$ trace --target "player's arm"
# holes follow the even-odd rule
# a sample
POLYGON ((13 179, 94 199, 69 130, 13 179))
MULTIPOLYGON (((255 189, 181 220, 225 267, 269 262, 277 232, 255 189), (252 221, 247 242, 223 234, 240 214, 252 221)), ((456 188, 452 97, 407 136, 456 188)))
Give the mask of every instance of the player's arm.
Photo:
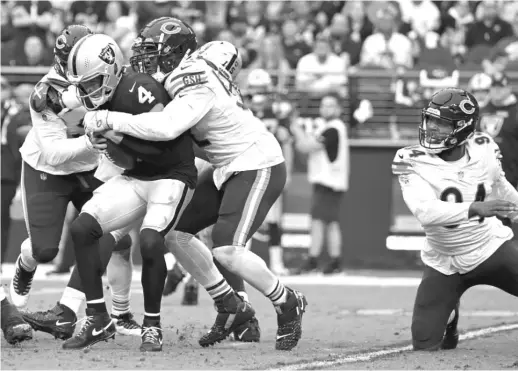
POLYGON ((502 156, 500 150, 498 146, 495 142, 491 140, 490 144, 494 152, 495 160, 493 172, 494 176, 494 184, 493 189, 494 193, 494 197, 498 199, 502 199, 513 203, 518 205, 518 192, 516 188, 508 181, 502 168, 501 162, 502 156))
POLYGON ((392 167, 393 174, 398 176, 404 200, 410 210, 423 227, 440 226, 449 226, 466 222, 472 217, 476 215, 471 206, 472 202, 464 202, 458 203, 443 201, 438 199, 433 189, 428 182, 427 182, 415 172, 409 160, 400 149, 396 155, 392 167))
POLYGON ((36 86, 30 98, 30 111, 33 128, 40 143, 40 148, 47 163, 52 166, 57 166, 84 154, 85 152, 95 150, 91 142, 87 136, 83 135, 77 138, 67 138, 66 133, 66 126, 64 122, 57 114, 63 110, 61 104, 58 92, 52 87, 45 83, 41 83, 36 86))
POLYGON ((162 112, 151 112, 138 115, 132 115, 119 112, 110 112, 107 116, 108 126, 119 132, 147 140, 158 141, 166 141, 174 139, 197 124, 209 111, 214 105, 216 101, 216 97, 213 91, 206 87, 202 87, 186 92, 183 96, 179 94, 176 98, 167 105, 162 112))

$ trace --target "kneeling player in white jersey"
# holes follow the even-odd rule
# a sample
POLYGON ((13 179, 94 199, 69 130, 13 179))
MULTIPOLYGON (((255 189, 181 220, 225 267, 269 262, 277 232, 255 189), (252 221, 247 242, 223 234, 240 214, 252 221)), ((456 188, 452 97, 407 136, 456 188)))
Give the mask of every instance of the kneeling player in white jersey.
MULTIPOLYGON (((13 304, 20 308, 26 307, 32 282, 38 264, 51 262, 56 256, 62 232, 64 217, 70 200, 79 211, 90 198, 94 189, 103 183, 94 177, 94 173, 99 163, 101 147, 94 143, 84 134, 73 138, 67 137, 67 127, 79 125, 79 121, 86 111, 80 107, 75 88, 66 79, 66 65, 68 56, 74 45, 85 36, 92 33, 86 26, 72 25, 65 28, 57 39, 54 48, 55 64, 35 87, 30 99, 30 113, 33 126, 20 150, 23 161, 21 186, 24 215, 29 238, 22 243, 20 255, 16 262, 16 271, 10 286, 10 293, 13 304)), ((120 273, 128 270, 125 264, 117 264, 120 260, 118 255, 128 250, 131 244, 131 239, 117 233, 105 235, 101 241, 101 246, 111 246, 110 252, 116 242, 120 240, 117 255, 108 271, 108 279, 115 292, 124 291, 114 302, 112 314, 115 318, 121 331, 136 329, 137 335, 141 329, 132 321, 129 309, 129 293, 131 282, 131 267, 129 267, 129 279, 119 279, 128 276, 120 273)), ((76 318, 74 311, 78 310, 83 296, 80 284, 71 284, 65 292, 70 300, 63 300, 49 311, 32 314, 28 313, 25 319, 37 330, 48 332, 58 338, 67 339, 74 333, 76 318)), ((71 283, 79 283, 77 269, 73 270, 71 283)))
POLYGON ((420 144, 398 150, 392 166, 394 174, 398 175, 405 202, 426 232, 426 241, 420 255, 425 265, 424 275, 416 295, 411 329, 414 350, 455 349, 458 341, 459 300, 463 293, 472 286, 485 284, 497 287, 518 297, 518 243, 512 240, 513 231, 500 220, 507 218, 516 220, 518 208, 518 193, 506 179, 501 167, 499 148, 489 136, 474 131, 479 117, 479 106, 474 96, 464 90, 451 88, 436 92, 423 112, 419 135, 420 144))
MULTIPOLYGON (((275 349, 290 350, 296 346, 301 336, 301 324, 306 305, 306 298, 299 292, 286 288, 258 256, 245 249, 246 243, 263 222, 270 208, 283 191, 286 178, 286 169, 281 149, 275 138, 243 104, 241 95, 233 80, 242 68, 238 50, 231 44, 224 42, 210 42, 193 54, 173 63, 163 63, 162 57, 170 58, 170 51, 182 50, 182 45, 171 45, 163 42, 182 29, 179 21, 172 18, 159 19, 159 27, 154 28, 155 33, 140 40, 141 44, 140 54, 133 56, 136 66, 149 73, 157 72, 170 73, 164 81, 172 100, 161 113, 154 112, 135 116, 116 112, 98 112, 85 115, 85 126, 95 131, 110 129, 144 139, 162 141, 174 138, 189 130, 197 143, 204 151, 215 170, 212 178, 200 176, 194 196, 176 227, 176 240, 180 245, 188 247, 193 235, 210 225, 215 223, 212 234, 214 258, 224 267, 241 277, 271 300, 278 314, 278 328, 275 349)), ((200 339, 200 345, 209 346, 224 339, 230 334, 227 323, 230 315, 219 307, 216 322, 209 332, 200 339)))

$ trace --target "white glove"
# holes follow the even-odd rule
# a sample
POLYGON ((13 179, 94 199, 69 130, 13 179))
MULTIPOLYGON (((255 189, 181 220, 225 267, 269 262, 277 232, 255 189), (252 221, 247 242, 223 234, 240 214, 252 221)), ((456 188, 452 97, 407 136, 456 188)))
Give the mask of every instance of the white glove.
POLYGON ((108 120, 108 115, 109 111, 105 110, 100 110, 98 111, 91 111, 86 113, 83 120, 83 124, 86 132, 90 133, 101 132, 111 129, 108 120))

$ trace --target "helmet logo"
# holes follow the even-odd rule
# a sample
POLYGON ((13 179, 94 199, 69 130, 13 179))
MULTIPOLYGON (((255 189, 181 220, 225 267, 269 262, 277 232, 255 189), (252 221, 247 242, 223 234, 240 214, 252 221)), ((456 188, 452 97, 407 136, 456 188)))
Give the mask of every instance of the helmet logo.
POLYGON ((468 99, 465 99, 461 101, 459 105, 460 108, 464 113, 469 115, 474 113, 476 109, 473 103, 468 99))
POLYGON ((161 25, 160 31, 161 31, 164 33, 169 35, 176 34, 180 32, 181 32, 181 28, 179 24, 175 22, 170 21, 161 25))
POLYGON ((56 48, 61 50, 62 49, 66 46, 66 39, 65 35, 60 35, 56 40, 56 45, 55 43, 56 48))
POLYGON ((100 59, 107 64, 111 65, 115 63, 115 53, 113 49, 109 43, 107 46, 103 48, 99 56, 100 59))

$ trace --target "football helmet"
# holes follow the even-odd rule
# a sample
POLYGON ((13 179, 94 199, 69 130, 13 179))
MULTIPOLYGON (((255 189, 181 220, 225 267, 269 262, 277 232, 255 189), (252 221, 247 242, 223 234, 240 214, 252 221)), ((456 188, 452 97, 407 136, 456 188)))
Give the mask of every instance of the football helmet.
POLYGON ((189 25, 173 17, 161 17, 150 22, 142 29, 132 46, 132 55, 129 62, 135 71, 148 74, 152 76, 158 81, 162 82, 166 75, 175 69, 184 57, 188 51, 193 52, 197 49, 197 41, 195 33, 189 25))
POLYGON ((489 92, 490 92, 490 88, 492 84, 492 80, 490 76, 484 73, 476 73, 469 81, 468 86, 468 90, 474 95, 478 102, 480 107, 486 106, 489 101, 490 97, 489 92))
POLYGON ((62 76, 66 78, 66 70, 68 57, 71 51, 74 46, 79 40, 85 36, 93 33, 88 27, 81 25, 71 25, 66 27, 56 39, 54 48, 53 52, 54 56, 54 67, 57 73, 62 76))
POLYGON ((242 68, 242 58, 237 48, 231 43, 224 41, 212 41, 202 46, 196 54, 199 57, 211 63, 220 68, 223 68, 231 77, 233 81, 235 80, 242 68))
POLYGON ((94 110, 109 101, 113 95, 123 73, 123 54, 116 42, 109 36, 102 34, 93 34, 87 36, 75 45, 69 55, 67 77, 70 82, 77 86, 77 93, 79 98, 87 110, 94 110))
POLYGON ((434 94, 427 106, 422 111, 422 120, 419 129, 419 139, 420 145, 430 153, 437 153, 454 148, 463 144, 466 140, 470 138, 474 132, 479 118, 480 109, 476 98, 470 93, 464 90, 455 88, 447 88, 439 91, 434 94))

